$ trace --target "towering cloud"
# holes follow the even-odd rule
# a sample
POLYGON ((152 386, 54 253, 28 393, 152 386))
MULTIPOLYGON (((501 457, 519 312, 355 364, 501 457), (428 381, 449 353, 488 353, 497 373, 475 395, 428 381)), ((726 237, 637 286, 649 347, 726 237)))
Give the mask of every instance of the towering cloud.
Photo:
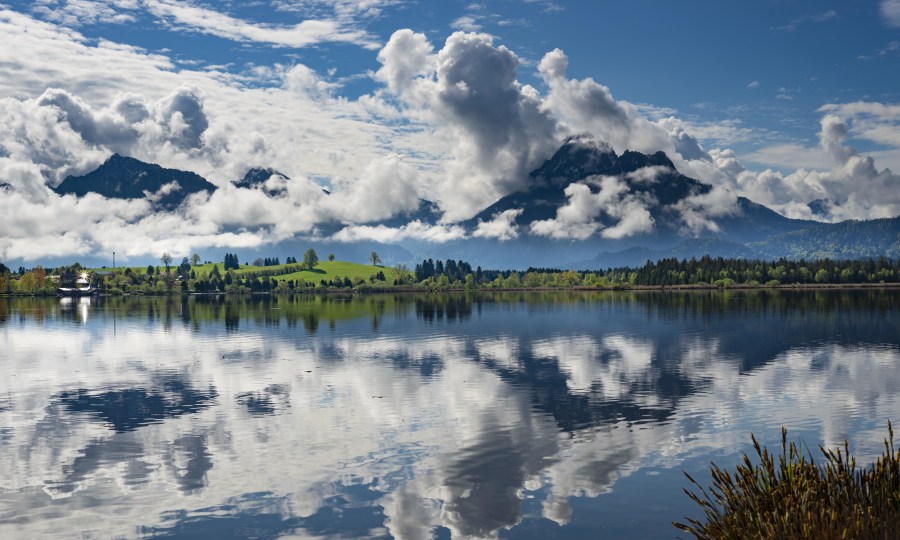
POLYGON ((417 171, 405 162, 397 155, 388 155, 381 159, 371 162, 358 179, 347 180, 336 183, 333 195, 324 202, 333 214, 343 221, 353 223, 365 223, 389 218, 399 213, 415 210, 419 204, 418 182, 417 171))
POLYGON ((154 117, 157 123, 163 130, 164 135, 170 142, 183 149, 199 148, 201 144, 201 137, 210 124, 203 108, 202 92, 198 88, 182 87, 177 89, 154 105, 154 117))
MULTIPOLYGON (((94 146, 117 146, 123 148, 133 144, 140 134, 129 121, 121 116, 118 110, 112 109, 96 112, 78 97, 60 89, 50 88, 36 100, 38 106, 54 108, 57 112, 59 120, 66 123, 88 144, 94 146)), ((125 111, 130 113, 131 118, 143 120, 142 116, 146 117, 146 106, 143 115, 137 110, 125 107, 125 111)))
POLYGON ((872 156, 862 154, 846 143, 852 125, 837 112, 853 115, 873 108, 857 104, 852 107, 824 107, 819 136, 819 150, 830 163, 826 170, 799 170, 786 174, 769 169, 759 173, 746 170, 731 152, 715 152, 721 169, 726 175, 723 185, 742 195, 773 208, 790 217, 820 219, 831 221, 897 216, 900 212, 900 176, 889 169, 878 169, 872 156))
POLYGON ((567 131, 590 132, 600 140, 608 142, 619 152, 628 149, 651 153, 662 150, 673 156, 676 152, 667 132, 647 119, 630 103, 615 100, 609 89, 590 78, 575 80, 567 78, 568 58, 561 50, 555 49, 544 56, 539 65, 539 72, 550 89, 542 107, 560 120, 567 131))
POLYGON ((203 105, 202 92, 198 88, 182 86, 156 102, 148 103, 139 94, 121 94, 108 106, 98 110, 85 103, 81 98, 62 89, 50 88, 33 102, 39 107, 45 107, 55 114, 57 122, 66 126, 79 135, 83 142, 89 147, 127 154, 135 153, 141 147, 153 154, 152 148, 167 144, 182 152, 202 147, 202 137, 210 124, 203 105))
POLYGON ((448 220, 465 219, 511 190, 524 187, 527 173, 552 152, 555 142, 556 123, 542 107, 541 97, 534 88, 517 81, 518 57, 504 46, 495 46, 490 35, 458 32, 451 35, 437 55, 429 54, 432 48, 424 36, 402 30, 395 33, 378 57, 383 66, 377 74, 415 116, 427 119, 440 136, 450 141, 451 160, 447 165, 447 175, 439 184, 439 200, 448 220))

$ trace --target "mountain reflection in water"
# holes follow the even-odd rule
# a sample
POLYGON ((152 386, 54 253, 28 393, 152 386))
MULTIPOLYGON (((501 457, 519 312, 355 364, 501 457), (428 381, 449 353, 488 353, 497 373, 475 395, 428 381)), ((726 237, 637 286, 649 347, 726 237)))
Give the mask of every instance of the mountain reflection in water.
POLYGON ((877 456, 887 420, 899 417, 900 291, 868 291, 650 292, 443 294, 301 297, 104 298, 69 301, 0 298, 0 537, 136 536, 233 537, 323 536, 419 538, 438 537, 675 537, 671 522, 697 512, 681 491, 684 470, 703 479, 708 462, 731 463, 747 448, 751 430, 771 445, 784 425, 811 447, 848 440, 859 456, 877 456))

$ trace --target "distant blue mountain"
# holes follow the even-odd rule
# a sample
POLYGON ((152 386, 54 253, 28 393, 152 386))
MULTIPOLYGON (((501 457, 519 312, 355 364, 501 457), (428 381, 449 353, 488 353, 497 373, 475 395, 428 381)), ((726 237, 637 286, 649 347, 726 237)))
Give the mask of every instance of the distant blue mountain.
POLYGON ((842 259, 877 258, 882 256, 894 259, 900 258, 900 217, 860 221, 850 220, 838 223, 805 228, 772 236, 762 241, 747 244, 747 246, 766 258, 783 257, 794 259, 819 259, 823 258, 842 259))

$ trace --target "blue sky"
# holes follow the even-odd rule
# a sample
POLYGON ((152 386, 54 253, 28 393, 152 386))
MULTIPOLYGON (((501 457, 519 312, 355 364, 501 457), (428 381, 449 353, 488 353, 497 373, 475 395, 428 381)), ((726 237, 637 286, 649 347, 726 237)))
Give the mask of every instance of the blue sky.
MULTIPOLYGON (((750 3, 692 2, 688 5, 674 2, 646 1, 622 2, 600 1, 566 2, 506 0, 486 3, 452 1, 432 2, 373 2, 378 13, 353 13, 347 17, 347 26, 367 35, 356 43, 324 41, 302 48, 224 36, 222 31, 194 27, 146 9, 116 9, 131 20, 113 24, 87 16, 88 8, 78 21, 75 2, 48 2, 43 7, 34 2, 12 2, 10 7, 41 19, 63 23, 94 39, 104 39, 162 52, 182 66, 223 66, 237 74, 256 66, 302 63, 325 75, 334 69, 334 78, 345 80, 339 94, 354 98, 376 87, 366 73, 379 67, 371 46, 385 43, 396 29, 409 28, 427 35, 433 43, 440 43, 456 29, 488 32, 516 53, 524 63, 519 80, 541 87, 533 66, 554 47, 564 50, 570 59, 570 77, 591 77, 610 88, 616 98, 676 111, 682 117, 701 122, 739 121, 745 127, 760 130, 757 138, 734 141, 747 148, 771 141, 771 136, 814 143, 820 120, 816 110, 824 104, 871 100, 900 102, 900 31, 882 11, 880 2, 840 2, 769 0, 750 3), (374 45, 360 46, 367 38, 374 45)), ((192 2, 197 6, 225 14, 247 24, 286 28, 314 17, 336 17, 328 2, 192 2)))
MULTIPOLYGON (((46 187, 95 167, 114 151, 170 166, 193 170, 224 186, 252 166, 274 166, 295 180, 298 197, 324 184, 343 197, 340 210, 325 205, 245 208, 232 201, 208 201, 192 215, 198 227, 184 232, 184 245, 193 245, 227 225, 265 229, 267 241, 300 233, 314 234, 316 224, 329 218, 360 224, 402 212, 426 195, 440 204, 449 227, 430 232, 437 241, 460 236, 450 225, 523 185, 521 180, 570 134, 587 131, 618 150, 666 151, 684 173, 767 205, 788 216, 832 220, 892 216, 900 212, 897 180, 900 158, 900 0, 845 2, 782 0, 734 3, 714 2, 504 0, 489 2, 378 0, 262 0, 251 2, 183 0, 8 0, 0 6, 0 37, 5 45, 0 52, 0 111, 9 129, 0 139, 0 179, 35 204, 51 205, 46 187), (306 217, 290 227, 258 217, 265 213, 300 213, 306 217), (813 217, 807 202, 828 200, 830 213, 813 217)), ((129 223, 143 219, 141 208, 103 204, 105 216, 129 223)), ((0 253, 25 255, 20 244, 35 237, 23 230, 21 239, 0 243, 0 253)), ((86 231, 81 250, 91 251, 111 242, 86 231)), ((11 213, 26 203, 5 195, 11 213)), ((159 239, 151 234, 147 249, 156 249, 159 239)), ((48 240, 63 232, 47 229, 48 240)), ((233 243, 260 241, 248 236, 233 243)))

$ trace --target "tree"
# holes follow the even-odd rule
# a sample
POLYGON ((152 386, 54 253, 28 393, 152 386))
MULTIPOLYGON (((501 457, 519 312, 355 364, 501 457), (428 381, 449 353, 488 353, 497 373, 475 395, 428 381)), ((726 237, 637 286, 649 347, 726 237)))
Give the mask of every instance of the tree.
POLYGON ((234 270, 238 269, 240 265, 237 254, 232 254, 226 253, 224 259, 224 270, 234 269, 234 270))
POLYGON ((373 251, 372 251, 369 257, 369 259, 373 266, 377 266, 381 264, 381 260, 377 252, 373 251))
POLYGON ((35 278, 37 287, 39 288, 43 287, 45 280, 46 276, 46 272, 42 266, 38 265, 32 271, 35 278))
POLYGON ((303 264, 308 270, 312 270, 319 262, 318 257, 314 249, 310 248, 304 253, 303 264))
POLYGON ((64 287, 74 287, 79 274, 80 268, 73 265, 69 266, 64 266, 57 268, 55 272, 59 275, 60 285, 64 287))
POLYGON ((33 295, 36 291, 37 285, 33 272, 29 271, 24 274, 19 280, 19 287, 21 292, 33 295))
POLYGON ((411 283, 414 277, 405 264, 398 264, 395 268, 396 273, 395 282, 396 285, 405 285, 411 283))
POLYGON ((152 265, 148 265, 146 272, 146 275, 149 276, 153 276, 154 274, 154 268, 152 265))
POLYGON ((190 258, 191 265, 194 266, 198 266, 201 259, 201 258, 198 253, 194 253, 190 258))
POLYGON ((166 272, 169 272, 170 266, 171 263, 173 259, 172 256, 167 252, 165 252, 161 255, 160 260, 166 268, 166 272))
POLYGON ((175 274, 168 272, 162 276, 161 275, 161 279, 168 293, 171 294, 172 290, 177 282, 177 278, 175 274))
POLYGON ((334 261, 335 259, 335 255, 332 253, 331 252, 328 256, 328 260, 330 261, 334 261))

